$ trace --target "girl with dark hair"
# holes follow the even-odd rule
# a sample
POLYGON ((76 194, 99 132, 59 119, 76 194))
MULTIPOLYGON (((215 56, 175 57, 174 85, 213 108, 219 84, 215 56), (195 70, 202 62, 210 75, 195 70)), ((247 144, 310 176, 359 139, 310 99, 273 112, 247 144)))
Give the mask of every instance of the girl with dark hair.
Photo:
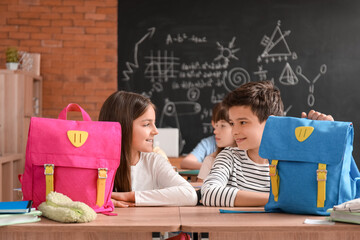
POLYGON ((118 91, 109 96, 100 110, 99 121, 105 121, 120 122, 122 129, 122 147, 120 165, 115 176, 114 191, 112 194, 112 199, 116 207, 141 206, 186 206, 196 205, 197 201, 197 196, 193 187, 173 169, 171 165, 164 157, 159 154, 152 152, 154 136, 158 134, 155 124, 155 107, 149 99, 139 94, 122 91, 118 91))
POLYGON ((228 109, 220 102, 214 106, 212 113, 212 118, 211 122, 214 130, 215 139, 217 148, 215 152, 205 157, 200 169, 198 176, 198 181, 202 182, 206 178, 210 171, 217 155, 226 147, 236 147, 235 141, 232 135, 232 128, 229 122, 228 109))

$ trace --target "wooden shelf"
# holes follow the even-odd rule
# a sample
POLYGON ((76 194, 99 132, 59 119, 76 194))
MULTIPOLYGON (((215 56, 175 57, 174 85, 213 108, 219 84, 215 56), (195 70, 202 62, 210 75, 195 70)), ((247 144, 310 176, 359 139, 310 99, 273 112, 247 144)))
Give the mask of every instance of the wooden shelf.
POLYGON ((15 188, 19 188, 20 184, 17 178, 19 174, 23 173, 25 160, 25 155, 26 145, 30 120, 32 116, 42 116, 42 77, 29 73, 18 70, 14 71, 8 70, 0 70, 0 165, 0 201, 8 201, 19 200, 18 194, 12 191, 15 188))

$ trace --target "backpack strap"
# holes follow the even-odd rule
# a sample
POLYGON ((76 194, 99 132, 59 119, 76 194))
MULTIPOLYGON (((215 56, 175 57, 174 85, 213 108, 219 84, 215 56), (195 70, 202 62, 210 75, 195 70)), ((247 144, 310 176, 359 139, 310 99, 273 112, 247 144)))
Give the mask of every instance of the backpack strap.
POLYGON ((105 191, 106 181, 107 177, 107 173, 108 169, 106 168, 98 168, 98 172, 97 189, 97 194, 96 205, 100 207, 101 207, 104 205, 105 191))
POLYGON ((54 172, 54 164, 44 164, 44 171, 46 186, 46 197, 50 192, 54 191, 54 182, 53 178, 54 172))
POLYGON ((271 165, 269 165, 269 173, 271 181, 271 184, 272 192, 274 196, 274 201, 278 201, 279 183, 279 177, 277 169, 278 160, 272 160, 271 163, 271 165))
POLYGON ((317 207, 320 208, 324 207, 324 203, 326 199, 326 185, 327 175, 326 164, 319 163, 318 165, 317 176, 318 187, 317 196, 317 207))
MULTIPOLYGON (((108 168, 99 168, 98 171, 97 190, 97 194, 96 205, 100 207, 104 206, 105 191, 107 175, 108 168)), ((44 171, 46 186, 46 197, 50 192, 54 191, 54 164, 44 164, 44 171)))

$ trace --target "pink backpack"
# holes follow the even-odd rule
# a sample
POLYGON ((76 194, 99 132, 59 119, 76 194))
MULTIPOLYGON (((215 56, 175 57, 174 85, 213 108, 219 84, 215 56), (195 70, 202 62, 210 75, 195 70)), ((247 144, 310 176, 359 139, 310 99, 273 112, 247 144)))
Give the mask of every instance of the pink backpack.
POLYGON ((52 191, 59 192, 66 195, 75 201, 80 201, 85 203, 98 212, 111 212, 114 208, 111 198, 115 174, 120 162, 121 140, 121 125, 117 122, 105 122, 91 121, 90 117, 78 104, 69 104, 59 115, 58 119, 41 118, 33 117, 30 122, 26 152, 26 157, 24 174, 20 179, 22 186, 23 200, 33 200, 33 206, 36 207, 46 200, 46 195, 52 191), (66 120, 68 111, 76 111, 81 112, 84 121, 78 121, 66 120))

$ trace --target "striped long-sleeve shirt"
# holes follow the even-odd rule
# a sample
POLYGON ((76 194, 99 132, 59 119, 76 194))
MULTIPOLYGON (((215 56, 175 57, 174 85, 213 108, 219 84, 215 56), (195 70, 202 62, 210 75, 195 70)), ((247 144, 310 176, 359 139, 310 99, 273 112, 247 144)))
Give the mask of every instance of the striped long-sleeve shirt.
POLYGON ((236 195, 239 190, 259 192, 270 192, 269 164, 258 164, 252 161, 247 155, 246 151, 233 147, 228 147, 219 153, 216 158, 214 164, 201 189, 202 197, 202 203, 207 206, 228 206, 233 207, 236 195))

